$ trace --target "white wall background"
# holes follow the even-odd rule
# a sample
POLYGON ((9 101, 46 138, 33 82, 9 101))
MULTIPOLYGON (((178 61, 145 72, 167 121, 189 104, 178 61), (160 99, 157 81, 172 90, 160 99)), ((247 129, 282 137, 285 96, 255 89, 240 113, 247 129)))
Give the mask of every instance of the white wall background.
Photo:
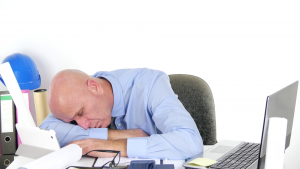
MULTIPOLYGON (((99 70, 112 70, 122 68, 130 68, 145 67, 162 70, 169 74, 191 74, 201 77, 210 85, 215 99, 217 122, 217 136, 218 140, 226 139, 241 140, 256 142, 260 141, 264 110, 266 97, 300 78, 300 2, 296 0, 280 2, 232 1, 215 1, 211 2, 193 1, 77 1, 6 1, 0 0, 0 62, 8 55, 18 52, 26 54, 34 59, 42 78, 41 88, 47 88, 52 78, 58 71, 69 68, 80 69, 91 75, 99 70)), ((300 151, 300 114, 299 109, 300 103, 298 98, 295 116, 291 145, 286 154, 286 165, 290 168, 298 168, 300 163, 291 159, 300 151)), ((0 89, 6 89, 1 83, 0 89)))

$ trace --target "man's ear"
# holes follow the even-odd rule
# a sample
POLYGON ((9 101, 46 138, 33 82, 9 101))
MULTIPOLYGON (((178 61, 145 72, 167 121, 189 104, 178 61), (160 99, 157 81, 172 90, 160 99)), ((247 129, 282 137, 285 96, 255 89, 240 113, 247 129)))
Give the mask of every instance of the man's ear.
POLYGON ((100 84, 95 81, 96 80, 90 79, 87 81, 87 84, 88 90, 95 94, 97 93, 99 94, 103 94, 104 92, 104 91, 100 84))

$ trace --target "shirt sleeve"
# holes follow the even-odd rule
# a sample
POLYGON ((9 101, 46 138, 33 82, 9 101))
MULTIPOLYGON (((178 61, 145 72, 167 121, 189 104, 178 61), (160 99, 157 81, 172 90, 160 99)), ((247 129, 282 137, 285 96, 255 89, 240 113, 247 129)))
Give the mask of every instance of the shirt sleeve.
POLYGON ((203 142, 199 132, 195 123, 193 119, 187 111, 174 93, 170 85, 168 76, 165 74, 156 79, 151 91, 148 102, 148 107, 152 114, 152 118, 156 126, 161 132, 163 134, 153 134, 149 137, 129 138, 127 144, 127 153, 129 157, 155 158, 166 159, 184 159, 192 157, 202 152, 203 150, 203 142))
POLYGON ((73 124, 67 123, 58 119, 51 113, 50 113, 39 127, 41 128, 50 130, 54 130, 56 133, 57 138, 61 147, 63 147, 69 143, 76 140, 80 140, 88 138, 93 138, 107 140, 107 128, 90 128, 86 130, 79 126, 73 124))

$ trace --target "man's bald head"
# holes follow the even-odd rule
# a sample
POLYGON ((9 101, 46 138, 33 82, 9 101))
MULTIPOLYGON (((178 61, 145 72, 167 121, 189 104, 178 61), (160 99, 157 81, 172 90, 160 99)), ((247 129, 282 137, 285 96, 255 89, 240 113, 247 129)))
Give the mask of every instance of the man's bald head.
POLYGON ((60 72, 56 74, 52 80, 50 85, 49 96, 49 106, 53 114, 54 113, 59 112, 59 110, 62 106, 68 108, 72 107, 72 102, 76 102, 80 96, 84 95, 86 92, 86 84, 89 78, 89 76, 85 73, 79 70, 68 69, 66 70, 60 71, 60 72))
POLYGON ((107 127, 110 123, 111 112, 113 105, 113 94, 111 84, 105 79, 101 79, 94 77, 92 77, 81 71, 77 70, 63 70, 55 75, 51 82, 49 92, 49 106, 51 111, 54 116, 66 122, 69 122, 75 120, 79 125, 85 129, 89 128, 107 127))

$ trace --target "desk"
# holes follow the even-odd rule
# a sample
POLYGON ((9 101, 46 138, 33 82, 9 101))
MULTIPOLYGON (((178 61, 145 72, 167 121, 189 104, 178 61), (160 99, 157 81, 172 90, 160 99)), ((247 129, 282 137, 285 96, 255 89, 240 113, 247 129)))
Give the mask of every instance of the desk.
MULTIPOLYGON (((94 163, 95 162, 95 158, 86 157, 82 157, 79 161, 71 165, 74 166, 87 166, 91 167, 94 163)), ((21 160, 22 159, 16 160, 21 157, 15 157, 15 161, 7 168, 10 169, 16 169, 21 166, 32 161, 32 159, 28 159, 27 161, 23 159, 21 160)), ((164 164, 174 164, 175 168, 176 169, 184 169, 184 167, 182 167, 182 165, 184 162, 184 160, 164 160, 164 164)), ((204 150, 207 150, 213 146, 204 146, 204 150)))
MULTIPOLYGON (((164 160, 163 164, 174 164, 175 168, 176 169, 184 169, 184 167, 182 167, 182 164, 186 161, 182 160, 164 160)), ((95 160, 89 160, 94 158, 84 159, 82 157, 82 159, 74 164, 72 165, 75 166, 92 166, 92 165, 94 161, 95 160)), ((205 151, 211 148, 213 146, 204 146, 204 151, 205 151)))
MULTIPOLYGON (((95 158, 83 157, 81 160, 73 164, 73 166, 92 166, 95 161, 95 158)), ((184 160, 164 160, 164 164, 174 164, 175 168, 176 169, 184 169, 184 167, 182 167, 182 165, 184 162, 184 160)), ((288 158, 285 158, 285 162, 284 167, 285 165, 284 169, 292 169, 294 168, 289 166, 292 166, 288 162, 290 161, 286 159, 288 158)), ((8 167, 11 169, 16 169, 20 166, 12 162, 11 166, 8 167)), ((204 146, 204 151, 208 150, 213 146, 204 146)), ((287 149, 285 157, 291 155, 291 152, 287 149)), ((293 151, 293 149, 290 150, 293 151)), ((288 159, 290 159, 289 157, 288 159)))

